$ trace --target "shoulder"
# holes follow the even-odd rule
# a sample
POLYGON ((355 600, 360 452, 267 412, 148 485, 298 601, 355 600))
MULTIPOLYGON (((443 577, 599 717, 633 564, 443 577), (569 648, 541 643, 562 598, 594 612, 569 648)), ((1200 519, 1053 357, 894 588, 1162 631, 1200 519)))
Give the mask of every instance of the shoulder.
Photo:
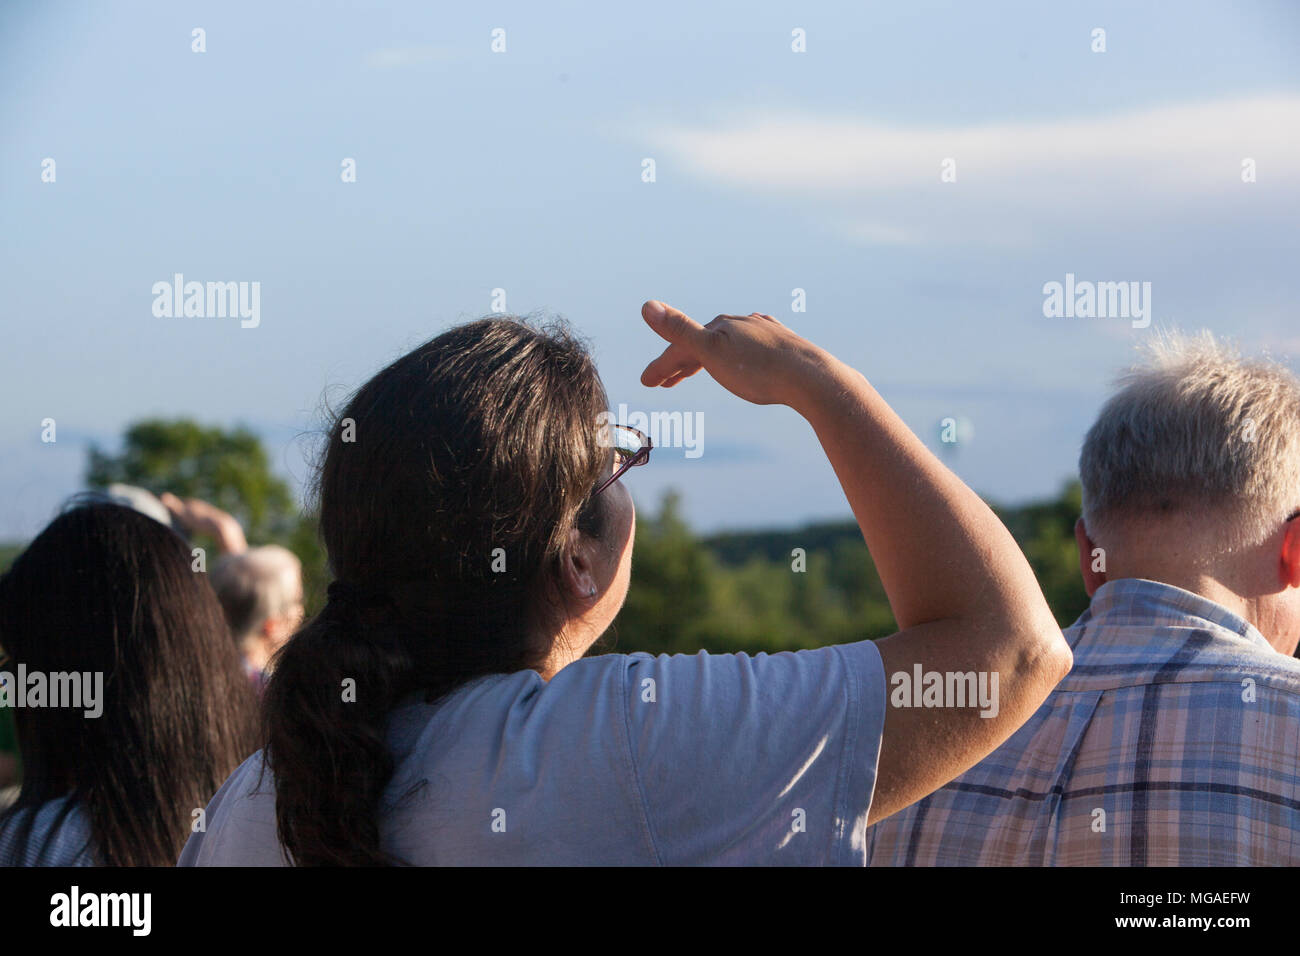
POLYGON ((95 866, 95 852, 93 846, 93 835, 88 817, 78 805, 68 805, 68 798, 62 797, 47 802, 34 809, 17 810, 5 816, 0 826, 0 857, 7 865, 40 866, 95 866), (17 849, 18 837, 30 820, 30 835, 26 843, 22 860, 9 860, 17 849))
POLYGON ((265 768, 262 751, 257 751, 235 770, 196 818, 193 830, 178 862, 179 866, 229 865, 241 866, 268 866, 283 865, 276 828, 273 778, 265 768))

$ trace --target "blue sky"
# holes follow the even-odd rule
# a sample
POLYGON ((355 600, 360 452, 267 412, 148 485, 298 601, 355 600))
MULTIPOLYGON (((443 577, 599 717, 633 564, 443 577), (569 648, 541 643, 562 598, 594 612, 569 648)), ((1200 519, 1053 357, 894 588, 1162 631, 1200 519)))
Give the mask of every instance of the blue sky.
POLYGON ((705 321, 720 312, 767 311, 861 369, 910 424, 978 491, 1007 502, 1052 494, 1074 471, 1080 440, 1133 347, 1161 326, 1211 330, 1300 368, 1300 330, 1293 282, 1300 253, 1300 3, 883 4, 274 4, 226 3, 7 3, 0 10, 0 233, 4 344, 0 357, 0 539, 32 535, 79 485, 89 442, 112 448, 128 422, 160 414, 256 428, 284 476, 301 481, 324 399, 338 400, 386 362, 451 324, 489 313, 498 287, 510 312, 562 314, 590 339, 614 406, 702 414, 703 455, 667 448, 627 479, 642 508, 675 486, 698 529, 785 525, 849 512, 809 429, 789 409, 748 407, 700 375, 668 392, 640 387, 638 373, 663 345, 639 320, 641 301, 660 297, 705 321), (178 272, 189 280, 260 282, 261 324, 247 330, 231 318, 155 318, 151 287, 178 272), (1151 328, 1135 328, 1127 318, 1045 318, 1043 286, 1070 273, 1082 280, 1151 282, 1151 328), (950 415, 972 425, 956 448, 940 446, 939 422, 950 415), (57 443, 41 443, 42 419, 57 420, 57 443), (343 159, 356 159, 357 182, 340 181, 343 159), (492 53, 492 29, 505 29, 506 52, 492 53), (793 29, 806 30, 806 53, 791 51, 793 29), (206 53, 191 51, 193 28, 205 30, 206 53), (805 289, 807 312, 792 312, 793 289, 805 289), (43 159, 55 160, 56 182, 41 182, 43 159), (956 181, 941 182, 942 160, 955 160, 956 181), (1245 158, 1255 160, 1256 182, 1241 182, 1245 158), (655 159, 655 182, 642 182, 643 159, 655 159), (1104 54, 1091 51, 1096 27, 1106 30, 1104 54))

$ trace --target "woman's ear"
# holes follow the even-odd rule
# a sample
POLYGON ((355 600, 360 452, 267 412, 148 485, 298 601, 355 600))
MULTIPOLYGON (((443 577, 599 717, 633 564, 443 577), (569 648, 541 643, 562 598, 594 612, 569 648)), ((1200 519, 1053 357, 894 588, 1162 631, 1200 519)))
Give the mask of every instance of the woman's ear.
POLYGON ((577 602, 589 602, 598 595, 592 549, 592 541, 581 533, 577 528, 572 528, 560 562, 561 572, 561 585, 564 597, 577 602))
POLYGON ((1091 598, 1107 579, 1105 568, 1105 553, 1103 549, 1097 548, 1089 536, 1082 518, 1078 518, 1074 529, 1079 555, 1080 569, 1087 594, 1091 598))

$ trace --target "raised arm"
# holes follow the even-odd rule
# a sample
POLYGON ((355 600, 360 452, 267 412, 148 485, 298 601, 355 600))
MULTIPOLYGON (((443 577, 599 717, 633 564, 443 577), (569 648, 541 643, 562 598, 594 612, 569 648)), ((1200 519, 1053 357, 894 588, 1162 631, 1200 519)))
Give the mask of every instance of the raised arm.
POLYGON ((902 672, 911 682, 917 663, 923 672, 984 674, 988 688, 997 674, 996 707, 888 707, 869 822, 874 823, 937 789, 989 754, 1027 720, 1071 667, 1071 654, 1030 569, 1013 538, 988 507, 918 440, 860 373, 800 337, 769 315, 719 316, 704 326, 660 302, 647 302, 642 317, 671 345, 643 371, 642 384, 670 387, 703 368, 729 391, 756 404, 787 404, 811 423, 848 499, 889 598, 900 632, 878 641, 887 679, 902 672))
POLYGON ((195 498, 182 499, 168 491, 159 496, 161 501, 183 527, 192 532, 199 532, 211 535, 223 554, 241 554, 249 548, 241 525, 232 515, 203 500, 195 498))

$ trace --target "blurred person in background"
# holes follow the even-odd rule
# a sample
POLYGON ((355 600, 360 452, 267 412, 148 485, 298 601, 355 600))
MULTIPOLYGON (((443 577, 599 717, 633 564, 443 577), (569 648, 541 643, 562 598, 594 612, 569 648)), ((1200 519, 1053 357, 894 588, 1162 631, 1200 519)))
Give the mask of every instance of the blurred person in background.
POLYGON ((101 675, 100 696, 94 711, 68 706, 16 706, 13 711, 24 774, 17 801, 0 815, 0 865, 171 865, 189 833, 194 817, 225 777, 255 748, 256 704, 207 576, 193 572, 189 546, 169 528, 135 510, 110 501, 87 499, 76 502, 42 530, 0 579, 0 670, 46 675, 62 674, 101 675))
POLYGON ((455 327, 396 360, 357 391, 332 429, 319 478, 320 524, 334 578, 325 608, 281 651, 264 700, 265 748, 233 774, 208 805, 207 830, 189 837, 181 865, 588 864, 862 864, 866 825, 901 809, 980 760, 1026 720, 1070 667, 1069 651, 1020 549, 989 508, 936 459, 858 373, 767 315, 719 316, 704 326, 662 303, 649 302, 641 315, 669 345, 643 372, 644 385, 671 387, 702 369, 736 396, 757 404, 787 404, 809 421, 841 482, 889 595, 901 632, 886 638, 777 654, 584 655, 614 620, 628 592, 635 526, 631 495, 620 479, 651 453, 646 435, 608 423, 608 397, 586 348, 561 324, 542 329, 506 316, 455 327), (921 666, 1001 675, 1001 706, 934 709, 890 708, 886 676, 921 666))
POLYGON ((259 692, 263 689, 270 672, 274 656, 300 625, 304 617, 301 563, 291 551, 278 545, 267 545, 250 549, 240 554, 223 556, 214 567, 211 580, 243 659, 245 672, 259 692))
POLYGON ((1080 568, 1092 605, 1065 633, 1074 652, 1074 669, 1025 725, 981 764, 867 834, 871 865, 1017 865, 1216 866, 1300 864, 1300 664, 1293 656, 1300 641, 1300 379, 1278 364, 1244 359, 1206 334, 1194 338, 1169 333, 1148 345, 1148 361, 1127 373, 1086 436, 1080 459, 1084 513, 1075 526, 1080 568))
POLYGON ((160 500, 177 524, 190 533, 204 533, 216 540, 223 553, 213 566, 211 581, 243 659, 245 672, 259 693, 264 689, 274 655, 289 639, 302 621, 304 613, 301 561, 291 552, 278 544, 248 548, 242 527, 234 517, 213 505, 198 499, 182 499, 172 493, 164 493, 160 500))

